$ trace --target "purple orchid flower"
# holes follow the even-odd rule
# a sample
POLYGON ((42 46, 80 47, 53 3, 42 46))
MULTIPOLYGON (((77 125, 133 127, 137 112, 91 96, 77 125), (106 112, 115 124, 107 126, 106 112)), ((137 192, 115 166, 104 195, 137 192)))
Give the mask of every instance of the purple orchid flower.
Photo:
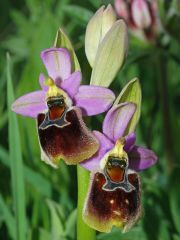
POLYGON ((44 50, 40 55, 48 73, 48 79, 45 78, 43 74, 40 74, 39 80, 42 90, 29 93, 17 99, 12 105, 12 110, 19 114, 37 119, 38 132, 41 151, 41 159, 54 167, 57 167, 58 160, 62 158, 68 164, 75 164, 84 160, 90 157, 98 150, 99 144, 96 138, 87 128, 82 119, 82 114, 86 116, 96 115, 108 110, 114 101, 115 97, 112 91, 104 87, 80 85, 81 79, 81 71, 71 72, 71 60, 69 52, 64 48, 52 48, 44 50))
POLYGON ((91 181, 84 207, 83 216, 85 222, 93 228, 102 232, 110 232, 113 226, 121 228, 124 232, 131 228, 134 223, 138 220, 141 214, 141 203, 140 205, 141 195, 140 180, 136 171, 140 171, 148 168, 157 162, 157 157, 154 152, 144 147, 135 146, 135 133, 131 133, 126 136, 125 135, 126 130, 136 110, 136 105, 132 103, 121 103, 123 104, 116 105, 111 108, 106 115, 103 124, 103 133, 96 131, 93 132, 99 142, 100 146, 98 152, 89 159, 80 163, 83 167, 91 171, 91 181))

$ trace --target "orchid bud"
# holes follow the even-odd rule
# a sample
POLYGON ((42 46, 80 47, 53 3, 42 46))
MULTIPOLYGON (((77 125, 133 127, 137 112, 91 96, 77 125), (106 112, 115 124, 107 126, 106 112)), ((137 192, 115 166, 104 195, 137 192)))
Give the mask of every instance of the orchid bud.
POLYGON ((115 8, 118 15, 118 16, 122 18, 127 22, 129 21, 129 12, 127 2, 124 1, 126 0, 115 0, 115 8))
POLYGON ((109 31, 113 24, 116 20, 116 15, 111 5, 109 4, 106 10, 104 6, 99 9, 93 16, 89 22, 87 26, 85 38, 85 49, 86 55, 91 66, 93 66, 96 55, 99 45, 105 36, 108 31, 109 31))
POLYGON ((101 41, 112 26, 113 24, 116 20, 116 15, 111 5, 109 4, 106 9, 105 9, 103 13, 102 26, 102 30, 101 41))
POLYGON ((151 15, 150 10, 148 6, 148 3, 144 0, 133 0, 131 8, 132 8, 132 17, 134 21, 134 22, 138 28, 142 29, 146 29, 150 27, 152 23, 151 15))

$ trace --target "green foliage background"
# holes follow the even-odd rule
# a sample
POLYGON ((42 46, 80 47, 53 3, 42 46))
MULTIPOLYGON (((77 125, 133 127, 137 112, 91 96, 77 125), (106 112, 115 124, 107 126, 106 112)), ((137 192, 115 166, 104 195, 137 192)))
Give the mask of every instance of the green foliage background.
MULTIPOLYGON (((54 239, 68 240, 76 239, 76 216, 77 194, 76 167, 72 166, 67 167, 62 161, 58 170, 54 170, 40 161, 40 152, 38 144, 35 121, 21 116, 14 116, 7 108, 13 100, 13 90, 16 98, 28 92, 39 88, 38 77, 40 72, 46 72, 39 56, 43 49, 51 47, 54 41, 56 32, 60 26, 69 34, 77 54, 83 74, 83 83, 88 84, 91 70, 86 59, 84 49, 84 38, 85 30, 88 20, 100 5, 110 1, 90 0, 86 1, 80 0, 51 0, 22 0, 12 1, 8 0, 0 2, 0 102, 0 239, 4 240, 9 239, 47 240, 54 239), (11 59, 5 55, 9 52, 11 59), (8 85, 8 97, 7 94, 7 83, 8 85), (15 212, 15 207, 19 210, 15 212), (26 215, 24 220, 24 211, 26 215)), ((166 29, 166 34, 162 37, 160 46, 146 46, 131 37, 128 57, 124 68, 118 75, 111 87, 117 95, 125 84, 134 77, 139 77, 143 95, 141 119, 137 131, 137 144, 147 146, 157 153, 159 160, 155 166, 141 173, 144 215, 136 226, 129 233, 123 234, 115 228, 110 234, 97 234, 97 240, 118 240, 122 239, 131 240, 176 240, 180 239, 180 184, 179 129, 180 123, 179 114, 180 90, 179 85, 180 71, 179 18, 178 7, 176 14, 171 17, 167 17, 168 9, 174 5, 176 1, 169 1, 169 5, 165 1, 160 1, 162 21, 166 29), (167 90, 166 98, 170 111, 170 132, 171 138, 167 147, 164 140, 167 130, 163 124, 166 120, 166 113, 162 115, 162 86, 164 86, 165 77, 167 82, 167 90), (169 170, 173 162, 173 171, 169 170)), ((101 129, 102 115, 87 120, 88 126, 93 129, 101 129)))

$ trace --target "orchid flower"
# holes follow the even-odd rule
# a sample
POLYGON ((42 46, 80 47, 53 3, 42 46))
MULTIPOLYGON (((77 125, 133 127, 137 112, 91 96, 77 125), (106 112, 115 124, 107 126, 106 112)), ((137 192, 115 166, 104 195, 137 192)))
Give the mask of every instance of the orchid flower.
POLYGON ((114 105, 107 113, 103 122, 102 133, 98 131, 93 132, 100 144, 98 152, 89 159, 80 164, 91 172, 91 180, 87 196, 84 207, 83 216, 85 222, 91 227, 102 232, 110 232, 113 226, 121 228, 124 232, 131 228, 134 223, 138 220, 141 214, 141 189, 139 176, 136 171, 141 171, 148 168, 157 162, 157 158, 154 152, 144 147, 140 147, 135 144, 136 137, 134 132, 132 132, 126 136, 126 130, 136 110, 136 105, 133 103, 124 103, 114 105))
POLYGON ((134 0, 130 1, 120 0, 115 0, 115 8, 117 13, 119 17, 124 19, 130 28, 133 34, 142 39, 145 40, 151 41, 155 39, 157 30, 159 23, 157 15, 158 10, 157 8, 157 4, 156 0, 134 0))
POLYGON ((84 160, 90 157, 98 150, 99 144, 96 138, 87 128, 82 118, 82 114, 89 116, 98 114, 108 110, 114 101, 115 97, 112 91, 104 87, 80 85, 81 79, 81 71, 71 72, 71 59, 68 50, 64 48, 52 48, 44 50, 40 55, 48 73, 48 79, 41 73, 39 79, 40 85, 42 89, 34 92, 29 93, 19 98, 13 103, 12 108, 13 111, 19 114, 36 119, 41 152, 41 159, 55 168, 61 158, 68 164, 75 164, 84 160))

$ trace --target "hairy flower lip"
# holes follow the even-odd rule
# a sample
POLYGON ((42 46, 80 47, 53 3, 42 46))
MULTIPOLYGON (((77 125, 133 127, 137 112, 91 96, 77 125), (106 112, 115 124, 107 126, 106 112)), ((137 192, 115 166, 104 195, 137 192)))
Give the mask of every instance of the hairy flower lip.
POLYGON ((82 119, 82 115, 80 109, 76 107, 71 107, 66 113, 64 117, 65 122, 62 121, 63 125, 66 122, 70 124, 65 124, 62 128, 54 124, 44 129, 41 128, 41 124, 42 124, 45 118, 45 114, 39 114, 37 120, 39 141, 41 147, 41 151, 43 158, 42 160, 54 167, 57 167, 59 160, 62 159, 68 164, 76 164, 82 161, 86 158, 92 156, 97 150, 99 146, 98 140, 95 137, 87 128, 85 124, 82 119))
POLYGON ((133 186, 134 190, 130 192, 126 192, 121 189, 117 189, 110 192, 103 189, 103 185, 106 181, 104 175, 100 172, 91 172, 91 179, 88 194, 87 194, 83 210, 83 218, 86 223, 91 227, 101 232, 105 232, 107 233, 111 231, 113 226, 115 226, 123 230, 121 232, 127 232, 137 221, 141 215, 141 201, 140 203, 141 195, 141 186, 140 179, 137 173, 130 170, 128 172, 128 179, 133 186))

